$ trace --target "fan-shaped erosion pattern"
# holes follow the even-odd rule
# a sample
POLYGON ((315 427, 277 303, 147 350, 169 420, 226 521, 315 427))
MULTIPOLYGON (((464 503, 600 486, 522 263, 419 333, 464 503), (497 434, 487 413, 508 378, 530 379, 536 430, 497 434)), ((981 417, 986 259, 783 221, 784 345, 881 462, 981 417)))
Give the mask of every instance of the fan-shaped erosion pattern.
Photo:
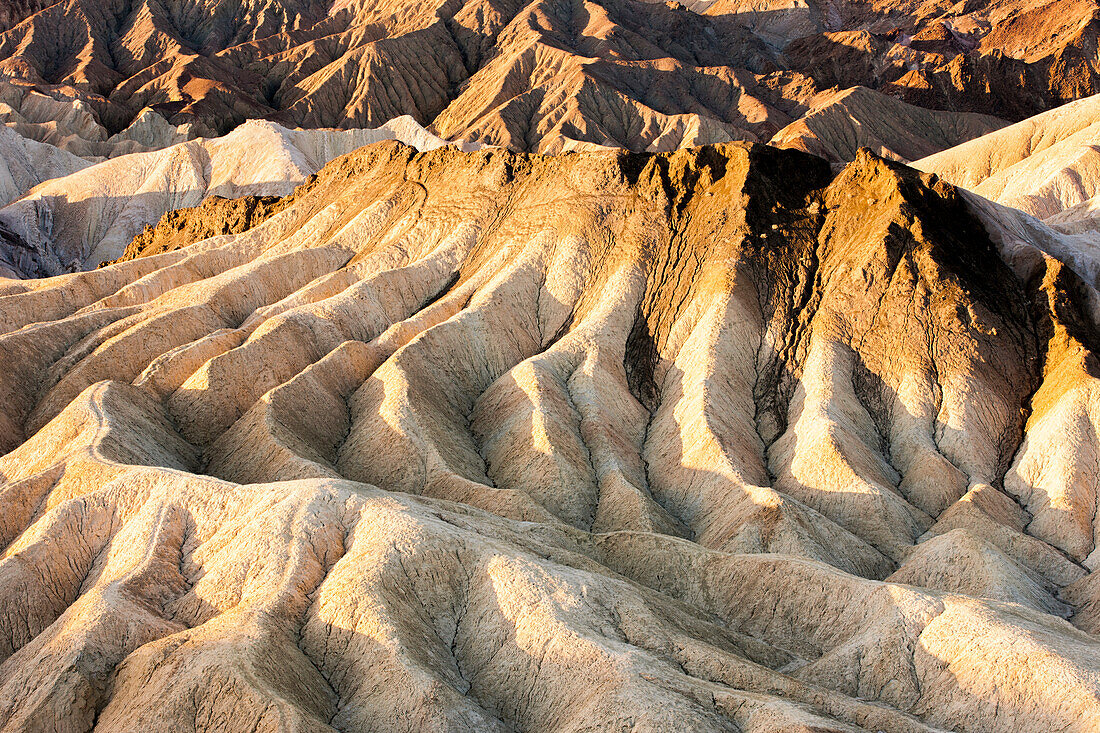
POLYGON ((1017 246, 1006 260, 988 217, 946 183, 862 151, 842 172, 802 152, 739 143, 656 155, 598 152, 543 157, 500 150, 424 152, 386 141, 332 161, 288 204, 250 229, 82 273, 0 284, 0 731, 349 730, 1088 731, 1100 726, 1100 594, 1089 570, 1096 565, 1097 372, 1093 288, 1042 250, 1017 246))

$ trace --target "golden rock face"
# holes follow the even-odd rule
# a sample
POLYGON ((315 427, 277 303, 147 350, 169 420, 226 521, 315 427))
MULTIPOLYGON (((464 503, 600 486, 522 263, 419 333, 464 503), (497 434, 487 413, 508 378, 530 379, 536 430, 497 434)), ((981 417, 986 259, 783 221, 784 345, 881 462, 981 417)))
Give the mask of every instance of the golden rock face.
POLYGON ((338 158, 258 225, 89 271, 0 287, 0 730, 404 730, 1089 731, 1100 724, 1100 591, 1096 590, 1097 334, 1089 269, 1011 239, 1011 216, 940 181, 863 151, 840 172, 807 153, 740 143, 653 155, 593 151, 548 157, 497 150, 424 152, 386 141, 338 158))

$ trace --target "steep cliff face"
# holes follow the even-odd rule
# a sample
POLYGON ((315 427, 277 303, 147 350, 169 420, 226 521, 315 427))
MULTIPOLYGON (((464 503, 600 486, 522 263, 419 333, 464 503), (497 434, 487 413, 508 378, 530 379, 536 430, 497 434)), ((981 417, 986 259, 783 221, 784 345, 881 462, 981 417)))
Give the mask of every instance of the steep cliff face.
POLYGON ((1096 296, 1086 252, 1071 267, 1052 257, 1057 232, 1022 243, 998 212, 941 181, 862 151, 840 172, 802 152, 739 143, 657 155, 599 152, 544 156, 447 148, 425 153, 388 141, 336 159, 262 224, 89 272, 4 284, 0 298, 0 536, 0 729, 180 730, 669 729, 775 731, 1088 730, 1100 724, 1100 592, 1096 588, 1096 296))

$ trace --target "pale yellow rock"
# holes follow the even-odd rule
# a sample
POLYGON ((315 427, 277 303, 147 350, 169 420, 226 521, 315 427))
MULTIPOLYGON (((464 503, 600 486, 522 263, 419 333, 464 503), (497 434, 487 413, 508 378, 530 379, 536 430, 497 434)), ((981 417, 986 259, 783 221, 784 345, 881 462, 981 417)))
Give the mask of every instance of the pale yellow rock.
POLYGON ((922 170, 933 172, 990 200, 1019 209, 1067 232, 1082 231, 1096 232, 1095 201, 1100 189, 1100 96, 1091 96, 1065 105, 918 160, 913 165, 922 170))
MULTIPOLYGON (((0 287, 0 730, 117 731, 713 730, 770 733, 1094 731, 1100 721, 1100 593, 1091 570, 1095 564, 1094 293, 1084 258, 1065 264, 1050 251, 1071 241, 864 150, 842 172, 803 152, 734 143, 657 155, 598 151, 546 156, 445 147, 426 153, 391 140, 357 150, 328 164, 286 207, 250 230, 89 271, 0 287)), ((295 147, 318 160, 333 149, 295 147)))

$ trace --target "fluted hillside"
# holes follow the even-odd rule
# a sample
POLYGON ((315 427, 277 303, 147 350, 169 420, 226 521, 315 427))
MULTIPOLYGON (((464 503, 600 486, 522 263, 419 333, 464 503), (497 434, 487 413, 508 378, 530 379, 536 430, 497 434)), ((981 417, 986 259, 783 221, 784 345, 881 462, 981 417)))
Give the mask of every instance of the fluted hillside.
POLYGON ((739 143, 657 155, 593 152, 547 157, 503 151, 417 150, 387 141, 334 160, 277 212, 245 230, 91 271, 0 285, 0 670, 0 730, 127 731, 592 730, 1085 732, 1100 727, 1100 588, 1097 545, 1098 383, 1095 260, 1055 258, 1070 240, 925 175, 862 151, 841 171, 804 152, 739 143))

